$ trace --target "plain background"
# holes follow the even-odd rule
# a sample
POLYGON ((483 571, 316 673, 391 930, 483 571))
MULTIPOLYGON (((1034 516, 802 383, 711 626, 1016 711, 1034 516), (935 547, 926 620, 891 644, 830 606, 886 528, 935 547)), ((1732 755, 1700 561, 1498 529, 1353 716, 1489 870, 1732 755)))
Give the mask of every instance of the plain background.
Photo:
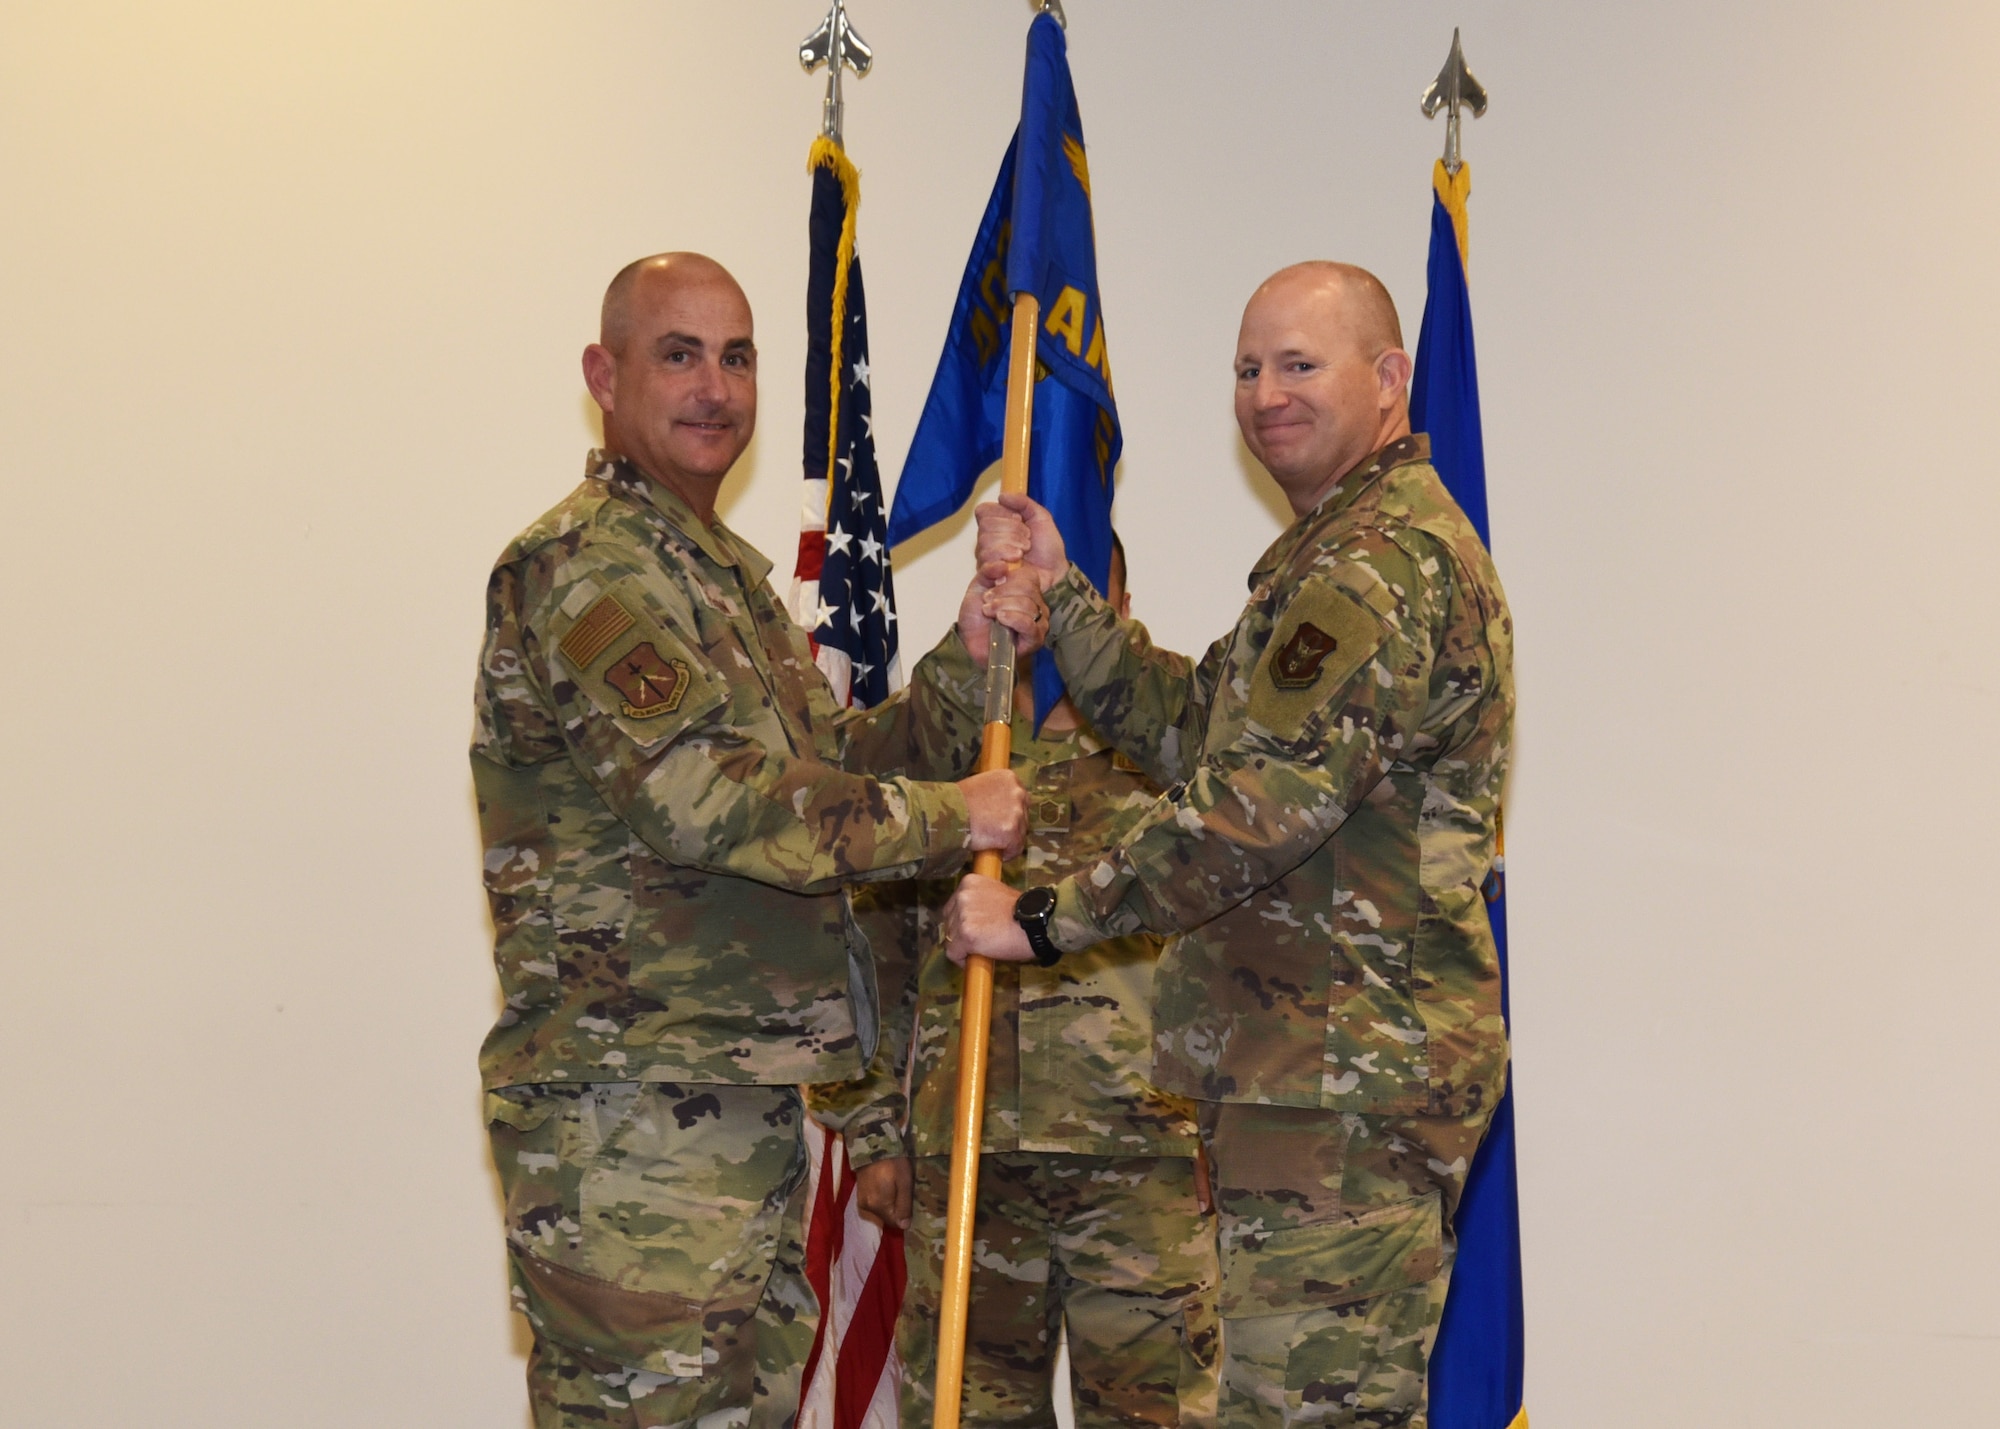
MULTIPOLYGON (((1334 255, 1376 268, 1417 326, 1438 123, 1416 109, 1458 23, 1493 106, 1465 135, 1495 544, 1519 628, 1520 750, 1509 821, 1531 1413, 1538 1427, 1988 1425, 2000 1316, 1994 1108, 1997 561, 2000 299, 1990 161, 2000 11, 1988 3, 1182 3, 1072 0, 1070 45, 1091 157, 1105 304, 1127 442, 1118 507, 1138 610, 1168 645, 1196 651, 1234 619, 1245 572, 1280 524, 1229 418, 1231 342, 1248 291, 1284 261, 1334 255)), ((0 1418, 6 1426, 519 1426, 523 1399, 473 1058, 495 1008, 465 748, 485 569, 508 538, 573 485, 594 431, 576 363, 606 278, 633 255, 689 246, 728 262, 757 306, 763 380, 762 434, 727 492, 728 519, 789 571, 797 524, 808 150, 823 89, 794 60, 821 0, 6 0, 0 18, 0 432, 4 449, 5 991, 0 1000, 0 1418)), ((877 73, 849 87, 884 471, 896 473, 927 386, 972 231, 1015 117, 1027 3, 855 0, 877 73)), ((898 565, 908 660, 941 633, 965 578, 963 525, 898 565)))

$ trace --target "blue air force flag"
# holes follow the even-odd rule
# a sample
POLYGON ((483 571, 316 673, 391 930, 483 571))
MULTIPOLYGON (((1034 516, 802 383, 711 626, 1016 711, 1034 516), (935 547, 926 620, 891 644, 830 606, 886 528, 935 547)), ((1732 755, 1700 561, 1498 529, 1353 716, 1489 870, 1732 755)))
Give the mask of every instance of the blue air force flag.
MULTIPOLYGON (((1031 292, 1040 303, 1029 494, 1053 513, 1073 562, 1103 591, 1110 565, 1113 477, 1122 447, 1097 280, 1088 165, 1063 32, 1050 15, 1041 14, 1029 29, 1021 119, 1004 158, 968 259, 941 359, 896 491, 887 539, 898 544, 955 512, 968 501, 979 476, 1001 456, 1013 294, 1031 292)), ((1037 722, 1063 694, 1060 677, 1045 651, 1034 668, 1037 722)))
MULTIPOLYGON (((1455 1220, 1458 1248, 1443 1318, 1430 1362, 1430 1422, 1434 1429, 1524 1429, 1524 1321, 1512 1088, 1511 1079, 1472 1166, 1455 1220)), ((1438 474, 1490 548, 1475 348, 1465 267, 1469 165, 1452 175, 1440 161, 1435 169, 1427 296, 1413 373, 1410 410, 1412 429, 1428 432, 1438 474)), ((1503 856, 1491 871, 1484 890, 1501 966, 1503 1018, 1510 1015, 1503 856)))

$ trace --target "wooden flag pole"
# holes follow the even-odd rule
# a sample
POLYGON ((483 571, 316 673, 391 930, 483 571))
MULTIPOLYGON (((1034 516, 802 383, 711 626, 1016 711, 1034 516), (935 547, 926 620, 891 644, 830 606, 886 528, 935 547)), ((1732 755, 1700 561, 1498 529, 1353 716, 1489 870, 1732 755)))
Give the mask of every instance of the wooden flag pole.
MULTIPOLYGON (((972 1262, 972 1235, 982 1133, 994 967, 988 958, 973 954, 966 959, 959 1022, 959 1071, 949 1181, 948 1213, 934 1391, 934 1429, 959 1429, 972 1262)), ((1036 296, 1026 292, 1015 295, 1006 401, 1001 480, 1002 492, 1027 494, 1039 306, 1036 296)), ((993 626, 979 773, 1010 767, 1011 729, 1015 682, 1015 655, 1012 631, 993 626)), ((997 850, 977 853, 972 871, 998 880, 1004 863, 997 850)))

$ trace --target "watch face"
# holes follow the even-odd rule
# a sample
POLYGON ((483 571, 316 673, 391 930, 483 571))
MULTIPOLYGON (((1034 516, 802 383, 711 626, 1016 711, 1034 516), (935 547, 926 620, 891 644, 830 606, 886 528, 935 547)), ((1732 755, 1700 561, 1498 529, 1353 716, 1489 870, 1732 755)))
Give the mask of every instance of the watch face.
POLYGON ((1044 920, 1053 912, 1056 899, 1053 889, 1045 885, 1028 891, 1017 901, 1016 910, 1017 921, 1027 919, 1044 920))

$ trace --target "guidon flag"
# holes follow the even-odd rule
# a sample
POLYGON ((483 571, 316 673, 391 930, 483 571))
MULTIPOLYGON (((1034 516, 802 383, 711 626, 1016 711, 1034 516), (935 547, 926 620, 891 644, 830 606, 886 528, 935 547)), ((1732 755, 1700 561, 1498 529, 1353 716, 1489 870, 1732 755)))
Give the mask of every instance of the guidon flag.
MULTIPOLYGON (((1102 592, 1110 568, 1114 475, 1122 449, 1096 264, 1089 169, 1063 29, 1046 11, 1029 28, 1020 120, 1001 165, 965 267, 944 348, 896 489, 887 538, 897 545, 956 512, 968 501, 980 476, 1001 457, 1014 294, 1031 292, 1040 303, 1028 494, 1053 514, 1072 561, 1102 592)), ((1061 697, 1064 686, 1046 650, 1035 661, 1036 724, 1061 697)))

